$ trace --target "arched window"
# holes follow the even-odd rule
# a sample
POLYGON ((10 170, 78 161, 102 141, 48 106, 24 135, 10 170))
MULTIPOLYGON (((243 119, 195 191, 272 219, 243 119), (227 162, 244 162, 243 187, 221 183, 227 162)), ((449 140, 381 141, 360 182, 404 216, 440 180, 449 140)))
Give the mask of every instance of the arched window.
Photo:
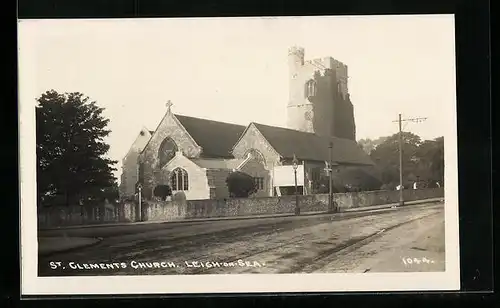
POLYGON ((167 163, 174 157, 176 152, 177 152, 178 148, 175 142, 169 137, 168 137, 163 140, 163 141, 160 146, 158 156, 159 156, 160 168, 164 166, 167 163))
POLYGON ((253 149, 249 149, 246 153, 246 157, 251 157, 258 160, 260 162, 264 163, 265 161, 265 159, 263 155, 260 151, 257 150, 252 148, 253 149))
POLYGON ((189 181, 187 172, 183 169, 179 168, 176 168, 176 169, 172 171, 172 173, 170 177, 171 185, 173 191, 185 191, 189 190, 189 181))
POLYGON ((313 97, 316 95, 317 90, 316 83, 315 81, 311 79, 312 80, 307 81, 305 85, 305 96, 306 98, 313 97))

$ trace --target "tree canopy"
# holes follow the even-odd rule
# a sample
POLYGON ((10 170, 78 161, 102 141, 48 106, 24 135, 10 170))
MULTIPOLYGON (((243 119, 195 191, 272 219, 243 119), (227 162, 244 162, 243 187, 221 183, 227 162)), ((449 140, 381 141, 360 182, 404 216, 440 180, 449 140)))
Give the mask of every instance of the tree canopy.
MULTIPOLYGON (((410 132, 403 132, 402 136, 403 142, 403 172, 404 184, 406 187, 410 183, 417 180, 423 183, 434 184, 438 180, 442 185, 444 182, 444 138, 440 137, 433 140, 426 140, 422 141, 420 137, 410 132)), ((399 134, 398 133, 389 137, 371 151, 370 156, 381 172, 381 179, 385 187, 389 187, 393 188, 399 184, 399 134)))
POLYGON ((117 186, 113 171, 117 170, 112 166, 118 162, 105 158, 110 146, 103 140, 111 133, 107 128, 109 120, 102 115, 103 109, 81 93, 77 92, 60 94, 53 90, 50 90, 41 95, 37 100, 36 113, 36 148, 38 165, 37 174, 38 198, 43 205, 75 205, 115 198, 117 186))
POLYGON ((369 156, 373 150, 380 144, 387 140, 390 137, 380 137, 376 139, 374 139, 366 138, 358 140, 358 144, 369 156))

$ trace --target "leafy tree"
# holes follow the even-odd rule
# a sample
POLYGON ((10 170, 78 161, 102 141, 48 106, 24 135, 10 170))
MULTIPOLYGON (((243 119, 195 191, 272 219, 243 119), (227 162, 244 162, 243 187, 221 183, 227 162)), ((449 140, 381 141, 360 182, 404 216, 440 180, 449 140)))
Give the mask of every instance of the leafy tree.
POLYGON ((377 146, 385 142, 389 137, 380 137, 378 138, 373 140, 369 138, 362 139, 358 140, 358 144, 362 150, 369 155, 370 155, 373 150, 376 149, 377 146))
POLYGON ((109 145, 103 140, 111 132, 106 129, 109 120, 103 117, 102 113, 104 109, 97 106, 95 102, 78 92, 60 94, 53 90, 44 93, 37 99, 38 103, 36 107, 36 151, 38 163, 37 174, 38 198, 42 205, 73 205, 90 203, 102 200, 112 194, 117 181, 111 172, 117 170, 112 166, 117 163, 105 157, 109 149, 109 145))
POLYGON ((427 140, 422 143, 419 148, 417 152, 418 160, 418 172, 420 177, 423 181, 428 182, 432 185, 439 181, 442 185, 444 182, 444 137, 439 137, 433 140, 427 140))
POLYGON ((116 202, 119 198, 119 190, 118 185, 115 181, 112 185, 107 187, 102 190, 103 192, 102 197, 106 199, 110 202, 116 202))
MULTIPOLYGON (((404 185, 406 188, 411 187, 412 182, 417 180, 425 187, 433 187, 438 180, 442 186, 444 182, 444 138, 440 137, 433 140, 426 140, 422 141, 420 137, 410 132, 403 132, 403 169, 404 185)), ((394 189, 399 183, 399 134, 394 134, 388 138, 371 152, 371 157, 381 172, 381 179, 383 183, 383 189, 394 189)))
POLYGON ((256 192, 258 188, 257 187, 253 177, 243 172, 236 171, 232 173, 227 177, 226 182, 231 197, 245 198, 256 192))
POLYGON ((159 185, 155 187, 153 192, 154 196, 160 197, 164 202, 168 196, 172 196, 172 191, 169 185, 159 185))
MULTIPOLYGON (((381 179, 384 184, 388 184, 395 187, 399 184, 399 132, 389 137, 372 151, 370 155, 373 160, 381 171, 381 179)), ((422 142, 420 137, 410 132, 403 132, 402 136, 403 142, 403 176, 406 181, 413 181, 417 178, 415 174, 418 162, 417 151, 422 142)))

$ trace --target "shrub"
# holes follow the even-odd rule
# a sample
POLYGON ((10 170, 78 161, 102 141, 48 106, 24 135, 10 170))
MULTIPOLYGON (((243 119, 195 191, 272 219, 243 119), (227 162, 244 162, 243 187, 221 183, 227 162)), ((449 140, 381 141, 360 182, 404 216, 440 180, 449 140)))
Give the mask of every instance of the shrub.
POLYGON ((161 198, 161 200, 165 201, 167 197, 172 195, 172 191, 169 185, 159 185, 155 187, 153 192, 154 196, 161 198))
POLYGON ((253 177, 243 172, 236 171, 232 173, 227 177, 226 182, 231 197, 245 198, 249 196, 257 191, 257 187, 253 177))

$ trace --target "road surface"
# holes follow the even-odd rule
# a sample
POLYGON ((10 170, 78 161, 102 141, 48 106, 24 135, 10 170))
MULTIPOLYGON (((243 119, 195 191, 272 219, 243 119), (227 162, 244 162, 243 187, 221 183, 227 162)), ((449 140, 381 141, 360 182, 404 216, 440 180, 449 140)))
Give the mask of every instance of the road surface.
POLYGON ((298 217, 289 217, 180 223, 160 223, 139 225, 53 230, 40 232, 40 236, 92 236, 104 238, 99 244, 74 251, 39 257, 39 276, 110 275, 155 275, 178 274, 305 273, 419 271, 444 271, 444 203, 433 203, 372 211, 298 217))

